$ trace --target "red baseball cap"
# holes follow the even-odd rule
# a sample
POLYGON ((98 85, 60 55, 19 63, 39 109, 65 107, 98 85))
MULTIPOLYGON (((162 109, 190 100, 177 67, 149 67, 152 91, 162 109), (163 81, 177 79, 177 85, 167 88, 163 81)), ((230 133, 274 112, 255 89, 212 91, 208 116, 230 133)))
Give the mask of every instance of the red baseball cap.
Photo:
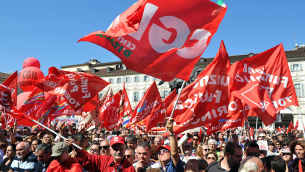
POLYGON ((157 150, 158 153, 160 150, 160 149, 164 148, 162 149, 166 149, 170 151, 171 151, 171 150, 170 146, 166 145, 159 145, 156 150, 157 150))
POLYGON ((124 138, 119 136, 114 136, 116 137, 112 137, 110 141, 110 146, 114 146, 113 145, 118 143, 123 144, 125 144, 124 138))

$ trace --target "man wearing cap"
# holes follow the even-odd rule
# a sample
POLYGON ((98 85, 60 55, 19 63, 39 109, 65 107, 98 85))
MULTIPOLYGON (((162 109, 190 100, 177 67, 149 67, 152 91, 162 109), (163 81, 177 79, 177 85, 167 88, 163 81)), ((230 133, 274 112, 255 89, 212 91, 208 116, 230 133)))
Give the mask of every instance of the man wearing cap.
POLYGON ((173 125, 174 121, 171 117, 170 120, 169 118, 166 125, 168 132, 169 130, 169 139, 170 143, 168 147, 168 145, 160 145, 157 147, 158 157, 161 163, 161 167, 160 168, 162 172, 183 172, 184 170, 184 161, 183 163, 180 159, 180 155, 179 155, 177 142, 175 134, 173 131, 173 125))
MULTIPOLYGON (((112 156, 102 155, 94 155, 90 154, 86 151, 83 149, 75 149, 77 153, 77 161, 83 166, 85 170, 94 172, 98 171, 109 172, 135 172, 135 171, 132 165, 124 155, 125 153, 126 147, 125 143, 124 138, 123 138, 119 136, 116 136, 111 138, 110 143, 110 152, 112 156)), ((66 139, 65 141, 68 145, 72 145, 72 143, 75 143, 73 139, 66 139)))
POLYGON ((52 151, 52 155, 50 156, 54 157, 55 160, 52 161, 46 171, 47 172, 83 172, 82 167, 75 159, 70 157, 69 152, 68 153, 69 148, 67 144, 63 142, 59 142, 55 144, 52 151))

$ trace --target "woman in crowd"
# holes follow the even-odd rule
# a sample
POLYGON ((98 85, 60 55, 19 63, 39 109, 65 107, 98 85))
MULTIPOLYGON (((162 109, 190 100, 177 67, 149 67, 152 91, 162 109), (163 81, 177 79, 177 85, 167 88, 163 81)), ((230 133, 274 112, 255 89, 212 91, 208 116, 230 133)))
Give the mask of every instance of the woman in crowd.
POLYGON ((41 144, 43 142, 39 139, 36 139, 32 141, 31 147, 31 151, 35 154, 37 146, 41 144))
POLYGON ((211 151, 206 154, 206 159, 209 165, 213 162, 217 161, 218 159, 217 154, 215 152, 211 151))
POLYGON ((16 154, 16 145, 12 144, 13 145, 9 145, 7 148, 6 153, 6 157, 0 165, 0 171, 7 172, 9 171, 13 160, 16 154))
POLYGON ((195 156, 200 159, 204 159, 203 152, 203 147, 204 143, 202 142, 198 144, 196 151, 195 156))
POLYGON ((52 145, 54 143, 54 139, 52 135, 50 134, 45 134, 43 137, 42 141, 43 143, 47 143, 52 145))
POLYGON ((275 147, 274 143, 270 141, 269 143, 268 141, 268 149, 267 156, 276 155, 278 154, 276 153, 275 152, 275 147))
POLYGON ((292 161, 292 155, 290 150, 289 148, 287 149, 283 149, 279 152, 281 152, 280 155, 283 159, 285 161, 286 167, 286 172, 290 172, 292 171, 288 168, 288 164, 292 161))
POLYGON ((292 152, 296 155, 298 159, 303 159, 305 158, 304 154, 305 142, 301 142, 297 141, 292 143, 290 149, 291 149, 291 153, 292 152))

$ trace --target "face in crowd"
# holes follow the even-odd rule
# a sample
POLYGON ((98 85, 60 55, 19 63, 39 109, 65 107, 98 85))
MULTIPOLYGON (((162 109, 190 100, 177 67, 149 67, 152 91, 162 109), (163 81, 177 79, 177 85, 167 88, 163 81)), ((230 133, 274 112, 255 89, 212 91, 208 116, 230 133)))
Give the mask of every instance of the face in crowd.
POLYGON ((102 155, 111 155, 110 150, 110 145, 109 140, 105 140, 101 142, 100 145, 101 148, 100 153, 102 155))
POLYGON ((90 147, 89 152, 90 150, 90 154, 99 155, 100 155, 100 151, 99 147, 101 146, 94 144, 90 147))
POLYGON ((119 162, 124 158, 125 154, 126 148, 125 144, 118 143, 113 145, 112 145, 110 149, 110 152, 112 156, 115 161, 119 162))
POLYGON ((135 157, 134 153, 133 155, 133 150, 129 149, 126 149, 125 154, 125 156, 131 164, 132 162, 133 164, 135 157))
POLYGON ((159 152, 158 153, 158 159, 162 162, 166 162, 170 160, 171 158, 171 154, 169 150, 164 148, 161 148, 159 152))
POLYGON ((151 153, 149 149, 149 147, 145 147, 145 148, 141 146, 139 146, 135 149, 137 149, 137 155, 138 161, 139 161, 146 166, 147 165, 152 161, 150 161, 151 153))
POLYGON ((135 150, 135 149, 137 145, 137 143, 136 143, 132 140, 128 141, 127 142, 127 147, 130 149, 135 150))

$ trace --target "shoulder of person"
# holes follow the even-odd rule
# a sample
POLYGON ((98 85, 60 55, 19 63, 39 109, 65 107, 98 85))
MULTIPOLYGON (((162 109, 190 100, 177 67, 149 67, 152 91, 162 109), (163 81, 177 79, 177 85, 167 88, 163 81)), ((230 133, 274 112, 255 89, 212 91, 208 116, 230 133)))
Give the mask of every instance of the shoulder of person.
POLYGON ((213 169, 217 167, 217 164, 221 161, 216 161, 212 163, 208 166, 208 167, 206 171, 210 171, 209 170, 213 171, 213 169))

